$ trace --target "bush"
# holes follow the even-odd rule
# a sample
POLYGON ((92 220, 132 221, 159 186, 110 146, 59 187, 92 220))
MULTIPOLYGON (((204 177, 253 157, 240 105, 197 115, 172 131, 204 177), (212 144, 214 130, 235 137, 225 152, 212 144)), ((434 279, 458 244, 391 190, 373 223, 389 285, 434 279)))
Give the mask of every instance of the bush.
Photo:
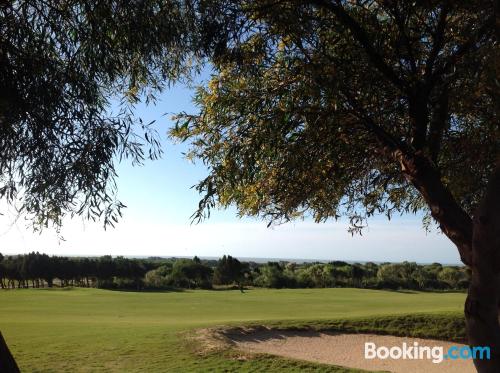
POLYGON ((294 288, 297 284, 295 278, 289 277, 283 273, 283 268, 279 264, 275 263, 269 263, 260 268, 260 274, 255 281, 255 285, 263 287, 274 288, 282 288, 289 287, 294 288))
POLYGON ((154 270, 147 272, 144 278, 144 284, 146 288, 153 289, 162 289, 170 287, 170 280, 168 277, 171 272, 171 266, 163 265, 154 270))
POLYGON ((188 288, 197 288, 208 289, 212 288, 212 281, 213 269, 203 264, 198 260, 181 259, 176 261, 173 266, 171 275, 169 277, 169 283, 175 287, 188 288))

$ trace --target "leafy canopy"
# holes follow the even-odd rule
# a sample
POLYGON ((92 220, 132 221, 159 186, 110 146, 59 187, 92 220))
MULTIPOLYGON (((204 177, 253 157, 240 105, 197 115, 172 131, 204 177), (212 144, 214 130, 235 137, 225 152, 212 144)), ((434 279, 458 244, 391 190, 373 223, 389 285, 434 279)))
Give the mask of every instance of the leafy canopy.
POLYGON ((141 98, 149 104, 160 90, 192 69, 192 61, 199 57, 202 49, 190 37, 191 31, 203 29, 203 24, 198 24, 193 14, 203 14, 194 8, 187 9, 184 2, 156 0, 132 1, 31 0, 1 2, 0 15, 0 196, 33 219, 35 227, 43 227, 51 222, 59 225, 64 214, 83 214, 92 219, 102 218, 106 225, 116 221, 123 204, 116 200, 115 162, 127 157, 134 163, 141 163, 146 158, 157 159, 161 151, 157 135, 152 128, 134 115, 133 107, 141 98))
POLYGON ((435 183, 449 192, 459 208, 468 215, 476 207, 487 181, 499 149, 498 125, 494 102, 499 87, 491 87, 495 58, 493 8, 489 2, 417 1, 291 1, 228 2, 220 8, 221 19, 230 20, 219 27, 225 45, 213 58, 214 74, 206 84, 198 88, 194 100, 199 109, 199 114, 180 113, 171 137, 192 143, 189 157, 200 159, 209 167, 209 175, 196 186, 203 196, 195 218, 209 216, 210 208, 235 204, 241 214, 258 216, 279 222, 310 214, 318 221, 348 215, 352 231, 360 231, 367 217, 377 213, 431 212, 433 217, 440 217, 440 209, 430 203, 424 187, 419 186, 419 170, 408 172, 408 160, 422 158, 439 175, 435 183))
POLYGON ((35 226, 60 225, 65 214, 80 214, 112 224, 116 221, 124 204, 116 200, 115 161, 128 157, 134 164, 161 154, 156 132, 134 115, 134 105, 143 100, 149 104, 164 87, 194 72, 208 60, 216 70, 208 85, 199 88, 195 100, 201 111, 196 115, 181 114, 172 137, 193 142, 190 156, 202 159, 210 168, 210 175, 197 186, 204 195, 197 215, 200 219, 215 205, 237 204, 241 214, 259 215, 279 222, 312 213, 318 221, 347 214, 354 230, 359 230, 367 216, 382 212, 389 214, 427 209, 455 242, 471 242, 470 213, 477 204, 498 152, 498 88, 494 83, 500 57, 495 46, 493 3, 478 1, 347 1, 333 0, 289 1, 263 0, 133 1, 31 0, 0 5, 0 196, 32 218, 35 226), (421 175, 435 177, 425 181, 421 175))

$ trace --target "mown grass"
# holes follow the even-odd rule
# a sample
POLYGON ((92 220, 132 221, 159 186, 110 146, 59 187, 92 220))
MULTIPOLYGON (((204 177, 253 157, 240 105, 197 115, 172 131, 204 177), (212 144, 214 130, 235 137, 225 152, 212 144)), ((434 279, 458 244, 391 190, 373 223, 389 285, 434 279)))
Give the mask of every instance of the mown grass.
POLYGON ((282 290, 257 289, 246 291, 244 295, 237 291, 198 291, 145 293, 109 291, 93 289, 49 290, 22 289, 0 292, 0 329, 8 342, 22 370, 28 372, 165 372, 246 371, 251 372, 296 371, 353 372, 351 370, 266 356, 242 359, 238 353, 231 350, 199 356, 183 335, 197 328, 220 325, 235 326, 246 324, 268 324, 280 328, 314 326, 320 329, 335 329, 355 332, 364 331, 460 340, 461 311, 465 295, 460 293, 398 292, 352 289, 304 289, 282 290), (452 325, 453 332, 445 334, 443 328, 452 325), (406 314, 421 314, 411 318, 406 314))

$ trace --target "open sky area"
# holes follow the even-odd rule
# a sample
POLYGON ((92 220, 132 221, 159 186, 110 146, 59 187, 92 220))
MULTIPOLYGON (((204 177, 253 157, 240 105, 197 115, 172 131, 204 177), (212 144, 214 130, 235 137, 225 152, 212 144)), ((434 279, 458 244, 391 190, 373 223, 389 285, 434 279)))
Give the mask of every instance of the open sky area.
MULTIPOLYGON (((187 148, 184 144, 173 144, 167 137, 167 130, 173 123, 171 119, 172 114, 183 111, 192 112, 196 110, 192 103, 193 90, 184 85, 177 85, 164 92, 155 106, 139 106, 136 113, 146 121, 156 120, 165 153, 161 160, 146 163, 143 167, 134 167, 125 162, 118 166, 118 178, 119 199, 127 205, 123 218, 115 229, 104 230, 101 225, 76 218, 65 222, 62 232, 63 240, 52 230, 45 230, 41 234, 32 232, 28 222, 16 216, 11 207, 0 219, 0 251, 9 254, 38 251, 56 255, 90 255, 165 256, 219 256, 227 254, 242 258, 277 258, 370 261, 403 261, 459 263, 457 251, 448 239, 435 230, 427 234, 422 227, 421 215, 394 217, 390 222, 383 216, 372 218, 362 237, 352 236, 347 232, 348 222, 343 220, 317 224, 310 220, 298 221, 269 229, 266 222, 249 218, 238 218, 235 209, 213 211, 210 220, 192 226, 190 217, 197 207, 199 196, 192 186, 208 173, 202 164, 192 164, 182 156, 187 148)), ((203 73, 199 80, 207 79, 208 73, 203 73)))

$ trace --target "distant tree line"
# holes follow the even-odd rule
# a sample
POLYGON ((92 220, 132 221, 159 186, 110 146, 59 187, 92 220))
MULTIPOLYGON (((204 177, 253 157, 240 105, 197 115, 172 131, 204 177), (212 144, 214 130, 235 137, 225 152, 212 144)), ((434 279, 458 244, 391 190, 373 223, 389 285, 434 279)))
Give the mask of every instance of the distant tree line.
POLYGON ((0 255, 0 285, 2 289, 14 288, 66 286, 74 286, 125 289, 166 289, 177 288, 194 289, 199 288, 204 289, 233 286, 241 289, 251 286, 273 288, 310 288, 351 287, 377 289, 444 290, 462 290, 468 287, 470 275, 468 268, 463 266, 445 266, 438 263, 423 265, 410 262, 396 263, 350 263, 343 261, 335 261, 324 263, 269 262, 265 264, 250 262, 242 262, 235 258, 225 255, 218 260, 202 260, 197 257, 190 259, 152 257, 147 259, 133 259, 121 257, 104 256, 97 258, 73 258, 47 255, 34 252, 26 255, 4 256, 0 255))
POLYGON ((56 285, 60 287, 72 286, 89 287, 103 287, 142 288, 144 275, 150 270, 156 268, 154 264, 144 260, 132 259, 121 257, 104 256, 97 258, 78 258, 54 256, 32 252, 24 255, 4 256, 0 253, 0 288, 5 289, 9 288, 46 287, 52 287, 56 285))
POLYGON ((253 283, 257 286, 276 288, 298 288, 355 287, 360 288, 383 289, 436 290, 464 289, 468 287, 470 273, 466 267, 460 266, 444 266, 438 263, 423 265, 408 262, 398 263, 387 263, 377 264, 372 262, 351 264, 343 261, 334 261, 329 263, 315 263, 298 265, 294 263, 284 263, 272 262, 256 268, 253 272, 253 283))

